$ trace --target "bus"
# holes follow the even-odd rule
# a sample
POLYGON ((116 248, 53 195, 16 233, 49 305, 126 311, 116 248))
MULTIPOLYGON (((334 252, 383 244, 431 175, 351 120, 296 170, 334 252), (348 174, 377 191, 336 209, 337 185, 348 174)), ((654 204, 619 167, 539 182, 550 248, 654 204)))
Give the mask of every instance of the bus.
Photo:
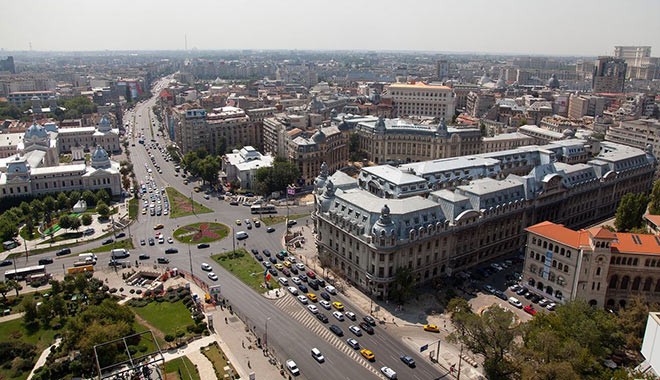
POLYGON ((274 205, 252 205, 251 208, 251 213, 254 214, 261 214, 276 213, 277 211, 274 205))
POLYGON ((67 269, 67 273, 70 274, 83 273, 88 272, 92 272, 94 271, 94 267, 91 263, 86 265, 76 266, 68 268, 67 269))
POLYGON ((5 271, 5 280, 15 280, 19 281, 22 280, 26 280, 30 276, 35 274, 39 274, 46 273, 46 268, 44 264, 35 266, 20 268, 12 270, 5 271))

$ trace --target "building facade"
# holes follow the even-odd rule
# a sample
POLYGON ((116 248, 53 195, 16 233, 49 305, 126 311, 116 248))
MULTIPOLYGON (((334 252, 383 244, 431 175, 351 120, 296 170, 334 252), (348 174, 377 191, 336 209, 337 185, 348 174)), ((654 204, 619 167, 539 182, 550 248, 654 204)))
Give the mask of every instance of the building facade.
POLYGON ((419 82, 413 84, 393 83, 387 89, 387 95, 392 99, 394 117, 412 116, 445 118, 447 120, 451 120, 454 115, 455 105, 455 95, 450 87, 438 85, 430 85, 419 82))
POLYGON ((656 235, 612 232, 602 227, 598 227, 576 231, 558 224, 546 221, 526 228, 528 233, 523 274, 523 282, 531 289, 546 298, 561 303, 577 299, 584 300, 593 306, 613 308, 624 307, 633 296, 641 295, 650 303, 660 302, 660 241, 656 235))
POLYGON ((613 215, 621 197, 628 192, 649 192, 656 161, 651 153, 617 144, 603 143, 600 147, 583 140, 570 140, 543 146, 531 146, 507 151, 413 163, 397 167, 385 166, 362 169, 357 180, 341 172, 332 175, 324 168, 315 182, 316 201, 313 216, 317 233, 316 239, 320 260, 370 295, 387 298, 400 268, 408 268, 412 273, 415 285, 433 281, 504 255, 520 252, 526 241, 525 228, 548 219, 576 228, 588 225, 613 215))
POLYGON ((222 162, 222 168, 225 172, 227 177, 227 181, 232 182, 237 181, 242 189, 253 190, 257 169, 265 167, 272 167, 274 159, 269 155, 263 155, 251 146, 247 146, 239 150, 236 150, 232 153, 224 154, 222 162))
POLYGON ((592 82, 592 88, 594 93, 620 93, 624 92, 624 88, 627 68, 627 65, 624 59, 611 57, 599 57, 595 64, 592 82))

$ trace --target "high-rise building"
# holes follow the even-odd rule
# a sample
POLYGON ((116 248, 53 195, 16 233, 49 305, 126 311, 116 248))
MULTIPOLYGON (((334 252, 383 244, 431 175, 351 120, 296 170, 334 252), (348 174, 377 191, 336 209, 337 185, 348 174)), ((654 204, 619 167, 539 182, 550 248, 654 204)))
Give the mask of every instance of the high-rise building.
POLYGON ((446 86, 438 85, 431 85, 420 82, 415 83, 394 83, 387 88, 388 94, 392 101, 394 110, 394 117, 408 116, 433 117, 444 118, 449 121, 453 117, 455 108, 455 97, 451 88, 446 86))
POLYGON ((14 61, 13 56, 9 56, 5 59, 0 59, 0 72, 6 71, 10 73, 15 74, 16 73, 14 61))
POLYGON ((602 116, 605 105, 605 98, 597 96, 587 95, 576 95, 572 94, 569 99, 568 117, 575 119, 579 119, 585 116, 602 116))
POLYGON ((436 73, 438 80, 443 81, 449 78, 449 64, 448 60, 444 59, 440 60, 438 60, 436 64, 436 69, 437 73, 436 73))
POLYGON ((624 59, 612 57, 599 57, 595 64, 592 82, 593 93, 620 93, 624 92, 625 79, 627 67, 627 65, 624 59))
POLYGON ((651 56, 651 46, 615 46, 614 51, 614 57, 617 58, 624 59, 629 66, 640 66, 643 64, 648 63, 648 60, 651 56))

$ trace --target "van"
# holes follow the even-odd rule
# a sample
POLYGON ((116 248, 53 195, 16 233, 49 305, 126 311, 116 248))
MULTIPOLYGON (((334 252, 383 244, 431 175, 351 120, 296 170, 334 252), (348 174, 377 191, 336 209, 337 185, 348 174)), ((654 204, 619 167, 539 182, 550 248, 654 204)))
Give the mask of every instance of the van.
POLYGON ((311 350, 311 354, 314 359, 318 362, 321 363, 325 361, 324 357, 318 348, 312 348, 311 350))
POLYGON ((121 248, 123 249, 112 249, 111 251, 111 255, 112 259, 119 259, 129 257, 130 255, 129 251, 126 251, 128 250, 121 248))
POLYGON ((78 255, 80 261, 85 261, 89 263, 96 263, 98 258, 97 257, 97 256, 92 253, 83 253, 78 255))

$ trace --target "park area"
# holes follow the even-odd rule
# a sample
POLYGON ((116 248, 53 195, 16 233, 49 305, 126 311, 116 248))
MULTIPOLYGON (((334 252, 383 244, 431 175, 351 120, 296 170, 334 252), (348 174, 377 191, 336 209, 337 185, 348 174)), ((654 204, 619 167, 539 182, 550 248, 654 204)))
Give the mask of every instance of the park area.
MULTIPOLYGON (((235 251, 229 251, 222 254, 210 256, 219 264, 257 292, 261 293, 267 290, 263 287, 264 279, 264 269, 246 250, 241 248, 235 251)), ((270 284, 271 288, 279 288, 279 285, 275 279, 271 279, 270 284)))
POLYGON ((187 197, 172 187, 167 187, 166 190, 171 207, 170 218, 176 218, 195 214, 208 213, 212 212, 212 210, 196 202, 194 202, 192 198, 187 197))
POLYGON ((200 376, 194 364, 190 360, 187 356, 183 356, 172 360, 165 363, 163 367, 164 376, 164 380, 200 380, 200 376))

